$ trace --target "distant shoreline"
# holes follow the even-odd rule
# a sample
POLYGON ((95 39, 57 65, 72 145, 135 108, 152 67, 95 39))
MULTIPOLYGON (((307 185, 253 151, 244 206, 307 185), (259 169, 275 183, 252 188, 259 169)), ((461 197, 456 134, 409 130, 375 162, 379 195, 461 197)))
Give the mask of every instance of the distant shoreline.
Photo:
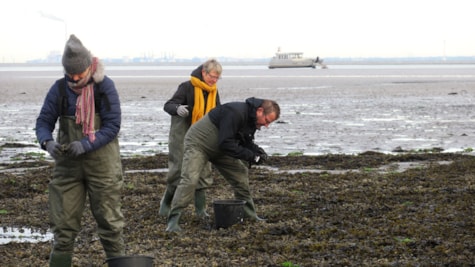
MULTIPOLYGON (((351 58, 345 57, 339 58, 335 57, 323 58, 325 64, 330 65, 455 65, 466 64, 468 65, 475 64, 475 56, 461 56, 459 57, 416 57, 386 58, 382 57, 360 58, 351 58)), ((207 60, 204 58, 182 59, 176 59, 172 60, 168 59, 142 59, 126 61, 118 59, 112 59, 106 58, 101 60, 106 64, 110 66, 134 65, 141 66, 196 66, 196 64, 207 60)), ((271 58, 252 58, 248 59, 217 57, 218 60, 224 65, 267 65, 270 59, 271 58)), ((61 65, 60 60, 56 61, 32 60, 32 61, 16 63, 0 63, 0 66, 56 66, 61 65)))

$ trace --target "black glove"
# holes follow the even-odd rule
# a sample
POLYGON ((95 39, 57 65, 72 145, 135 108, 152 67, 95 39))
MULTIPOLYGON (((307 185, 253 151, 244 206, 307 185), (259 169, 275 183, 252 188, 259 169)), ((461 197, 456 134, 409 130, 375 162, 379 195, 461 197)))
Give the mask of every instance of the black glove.
POLYGON ((253 164, 259 165, 264 163, 267 159, 267 154, 257 154, 254 156, 254 160, 253 164))
POLYGON ((268 156, 266 152, 260 147, 257 150, 256 155, 260 157, 260 162, 257 164, 262 164, 264 162, 268 160, 268 156))
POLYGON ((55 141, 51 140, 52 141, 48 141, 45 146, 48 153, 54 158, 52 159, 57 159, 63 152, 62 147, 60 144, 55 141))
POLYGON ((86 152, 83 146, 80 141, 72 141, 74 142, 70 143, 66 149, 68 156, 72 157, 76 157, 86 152))

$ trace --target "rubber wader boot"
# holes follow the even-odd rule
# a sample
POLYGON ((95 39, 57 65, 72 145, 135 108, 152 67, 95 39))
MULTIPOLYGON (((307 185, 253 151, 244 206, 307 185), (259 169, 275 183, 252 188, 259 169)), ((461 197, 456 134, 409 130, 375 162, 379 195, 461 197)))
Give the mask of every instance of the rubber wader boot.
POLYGON ((256 215, 255 220, 259 222, 263 222, 267 221, 267 219, 257 216, 256 215))
POLYGON ((246 202, 246 203, 243 209, 244 209, 244 216, 252 220, 259 221, 266 221, 266 219, 259 217, 255 211, 254 203, 252 202, 246 202))
POLYGON ((182 229, 179 225, 179 220, 181 216, 181 213, 177 213, 169 216, 166 231, 169 232, 181 232, 182 230, 182 229))
POLYGON ((201 218, 209 217, 209 215, 206 211, 206 193, 205 189, 199 189, 195 190, 195 211, 197 216, 201 218))
POLYGON ((168 185, 165 192, 163 197, 160 203, 159 214, 159 216, 166 217, 167 217, 171 207, 171 204, 176 188, 177 187, 168 185))
POLYGON ((68 267, 72 265, 72 254, 70 253, 61 253, 55 252, 57 253, 51 253, 50 255, 49 266, 52 267, 68 267))

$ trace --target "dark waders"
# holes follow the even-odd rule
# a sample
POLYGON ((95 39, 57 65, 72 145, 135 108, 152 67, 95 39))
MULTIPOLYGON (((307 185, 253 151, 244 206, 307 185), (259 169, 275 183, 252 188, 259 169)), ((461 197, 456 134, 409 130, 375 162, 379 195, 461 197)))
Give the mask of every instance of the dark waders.
POLYGON ((216 168, 224 178, 233 188, 235 198, 246 201, 244 206, 244 210, 246 217, 257 219, 254 203, 250 191, 249 186, 248 167, 240 160, 224 154, 218 147, 218 137, 219 131, 206 115, 196 123, 198 127, 191 127, 185 138, 185 152, 183 160, 182 177, 175 193, 168 219, 167 231, 176 232, 181 230, 178 224, 181 214, 188 204, 193 201, 194 191, 200 180, 200 174, 204 166, 210 161, 216 168))
MULTIPOLYGON (((108 258, 124 255, 124 245, 123 236, 124 218, 120 209, 121 205, 121 194, 123 183, 122 169, 119 150, 118 138, 98 150, 84 154, 76 158, 71 158, 64 156, 57 159, 53 172, 53 176, 49 186, 49 201, 51 226, 54 236, 53 250, 50 259, 50 266, 70 266, 75 239, 80 229, 82 216, 85 206, 86 197, 88 196, 92 213, 97 223, 98 229, 98 235, 108 258)), ((58 142, 65 145, 83 138, 82 126, 76 124, 74 117, 61 116, 60 121, 60 127, 58 133, 58 142)), ((100 118, 96 113, 95 128, 100 129, 100 118)))
MULTIPOLYGON (((181 174, 184 146, 184 137, 190 126, 188 120, 179 116, 171 116, 171 123, 169 135, 168 171, 167 176, 167 186, 160 203, 159 215, 164 217, 168 216, 175 191, 180 179, 181 174)), ((209 216, 206 212, 206 188, 210 186, 213 182, 211 175, 211 164, 208 164, 203 170, 200 176, 200 180, 201 182, 196 189, 194 198, 196 214, 200 217, 209 216)))

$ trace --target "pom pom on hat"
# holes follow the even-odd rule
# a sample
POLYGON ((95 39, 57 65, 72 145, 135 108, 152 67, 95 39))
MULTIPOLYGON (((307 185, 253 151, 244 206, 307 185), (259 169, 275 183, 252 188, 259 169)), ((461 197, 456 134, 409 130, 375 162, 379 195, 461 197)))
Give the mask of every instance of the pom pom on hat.
POLYGON ((62 59, 62 62, 65 72, 69 74, 79 74, 84 72, 92 63, 92 55, 89 50, 85 48, 80 40, 73 34, 71 34, 69 39, 66 43, 62 59))

